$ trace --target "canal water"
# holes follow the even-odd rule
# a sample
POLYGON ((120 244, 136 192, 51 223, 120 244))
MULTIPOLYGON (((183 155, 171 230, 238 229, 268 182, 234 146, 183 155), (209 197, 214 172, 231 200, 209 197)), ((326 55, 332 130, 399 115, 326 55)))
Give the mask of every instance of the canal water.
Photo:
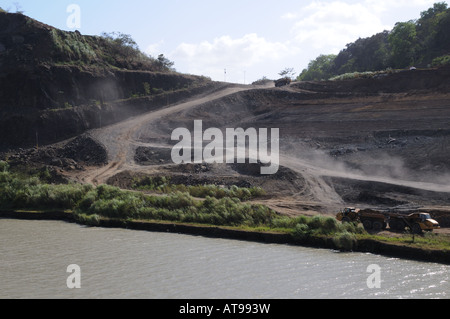
POLYGON ((328 250, 210 238, 174 234, 115 229, 93 228, 57 221, 27 221, 0 219, 0 299, 20 298, 129 299, 139 298, 152 299, 282 299, 413 298, 431 298, 450 299, 450 266, 411 261, 359 253, 341 253, 328 250), (70 289, 67 284, 79 284, 80 288, 70 289), (77 269, 67 267, 76 264, 77 269))

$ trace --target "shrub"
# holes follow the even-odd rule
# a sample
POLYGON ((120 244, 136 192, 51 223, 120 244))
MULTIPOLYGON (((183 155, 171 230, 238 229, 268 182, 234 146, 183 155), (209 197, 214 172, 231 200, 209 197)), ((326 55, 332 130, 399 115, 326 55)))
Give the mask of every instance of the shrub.
POLYGON ((354 72, 348 73, 347 73, 336 76, 329 79, 331 81, 339 81, 352 79, 373 78, 374 78, 378 76, 390 74, 398 72, 398 69, 397 71, 392 69, 393 68, 388 68, 386 70, 378 71, 354 72))
POLYGON ((296 225, 292 233, 292 235, 295 239, 299 240, 303 240, 308 237, 310 236, 310 229, 308 225, 300 223, 296 225))
POLYGON ((333 237, 333 242, 337 248, 343 251, 351 251, 355 248, 357 241, 355 235, 348 232, 342 232, 333 237))
POLYGON ((296 218, 288 217, 287 216, 283 217, 278 216, 272 220, 271 225, 272 228, 283 228, 292 229, 299 223, 296 218))
POLYGON ((91 214, 96 214, 103 216, 114 218, 131 218, 139 216, 140 211, 145 205, 145 197, 141 194, 128 191, 124 191, 118 188, 106 185, 101 185, 94 190, 86 193, 84 197, 79 202, 76 208, 78 212, 85 212, 91 214))
POLYGON ((346 223, 338 223, 338 232, 347 232, 355 234, 365 234, 367 233, 362 225, 358 223, 353 223, 350 222, 346 223))
POLYGON ((2 163, 3 172, 0 172, 0 207, 4 208, 13 209, 31 208, 36 209, 72 209, 84 197, 87 192, 92 189, 92 186, 73 184, 61 185, 43 184, 39 178, 35 176, 26 178, 17 176, 16 174, 5 172, 7 165, 2 163))
POLYGON ((270 227, 274 228, 293 229, 293 235, 301 238, 312 235, 327 235, 340 232, 357 232, 358 228, 354 225, 349 226, 338 224, 334 218, 319 216, 312 217, 300 216, 295 218, 278 216, 272 209, 260 204, 253 204, 241 202, 240 198, 245 200, 255 195, 263 194, 263 190, 259 188, 241 188, 234 186, 228 189, 212 185, 195 186, 171 185, 165 177, 145 180, 146 187, 168 190, 185 189, 185 192, 176 191, 163 196, 147 195, 139 192, 123 190, 119 188, 107 185, 94 186, 74 184, 61 185, 45 184, 36 176, 25 178, 7 171, 8 167, 6 162, 0 162, 0 208, 7 209, 62 209, 73 210, 80 222, 96 226, 100 217, 127 219, 133 218, 202 223, 224 226, 270 227), (191 195, 200 196, 205 196, 205 200, 197 200, 191 195))
POLYGON ((213 197, 219 199, 227 197, 236 197, 243 201, 250 200, 254 198, 260 197, 266 194, 264 190, 259 187, 241 188, 234 185, 229 188, 213 185, 192 185, 188 186, 181 184, 172 184, 169 178, 163 177, 146 177, 134 180, 132 187, 134 189, 154 191, 165 193, 180 192, 185 192, 190 194, 191 196, 200 198, 213 197))
POLYGON ((178 192, 177 193, 169 195, 167 199, 168 199, 167 204, 167 208, 175 210, 177 209, 181 209, 193 206, 195 205, 194 200, 188 193, 184 193, 178 192))
POLYGON ((450 65, 450 55, 446 55, 433 59, 432 64, 433 67, 437 67, 446 65, 450 65))
POLYGON ((4 173, 8 172, 9 168, 9 164, 5 161, 0 161, 0 173, 4 173))
POLYGON ((308 223, 309 228, 318 234, 325 234, 325 235, 333 233, 337 231, 338 229, 338 225, 337 220, 331 217, 327 217, 318 215, 319 216, 314 216, 308 223))
POLYGON ((80 202, 78 203, 76 207, 77 211, 85 211, 85 212, 89 210, 96 200, 97 198, 97 190, 92 190, 88 192, 87 192, 80 202))
POLYGON ((78 223, 85 225, 92 226, 99 226, 100 224, 100 217, 97 215, 78 214, 75 214, 75 219, 76 219, 78 223))

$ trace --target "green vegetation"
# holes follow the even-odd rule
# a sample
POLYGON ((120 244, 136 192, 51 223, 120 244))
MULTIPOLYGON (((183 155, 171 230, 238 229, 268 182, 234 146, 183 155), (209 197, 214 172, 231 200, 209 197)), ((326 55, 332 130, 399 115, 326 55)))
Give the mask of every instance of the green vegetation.
POLYGON ((163 196, 157 195, 148 195, 141 192, 124 190, 106 185, 95 187, 90 185, 68 184, 55 185, 46 183, 38 176, 20 176, 20 174, 10 172, 7 163, 0 161, 0 210, 18 210, 22 209, 39 210, 70 210, 85 219, 92 216, 95 220, 101 217, 124 219, 143 219, 187 222, 227 226, 258 226, 267 225, 277 218, 277 213, 262 205, 242 203, 237 197, 226 197, 219 199, 207 196, 205 200, 197 200, 188 193, 182 193, 177 191, 171 192, 163 196))
POLYGON ((110 65, 121 68, 157 71, 162 72, 175 71, 172 67, 174 63, 160 56, 156 59, 140 51, 140 50, 136 42, 129 35, 118 32, 107 33, 103 32, 97 40, 101 46, 100 55, 103 60, 107 61, 110 65))
POLYGON ((395 66, 401 68, 412 65, 416 62, 417 51, 418 49, 416 45, 417 40, 417 32, 415 23, 412 20, 407 22, 401 22, 396 24, 394 28, 388 36, 388 40, 391 48, 391 63, 395 66))
POLYGON ((151 92, 151 87, 149 83, 148 82, 144 82, 143 84, 145 95, 150 95, 152 91, 151 92))
POLYGON ((226 197, 237 198, 242 201, 245 201, 260 197, 265 195, 265 191, 259 187, 241 188, 234 185, 229 188, 222 187, 214 185, 196 185, 187 186, 183 184, 175 184, 171 183, 170 178, 164 177, 143 177, 145 178, 135 179, 132 186, 133 189, 150 191, 154 191, 162 193, 171 193, 176 192, 187 193, 194 197, 201 198, 212 197, 217 199, 221 199, 226 197))
POLYGON ((173 67, 175 63, 166 58, 163 54, 160 54, 158 57, 157 62, 159 66, 162 70, 172 71, 176 71, 175 70, 173 67))
POLYGON ((69 210, 73 212, 80 223, 91 225, 98 225, 100 219, 105 218, 125 220, 142 220, 165 221, 256 229, 262 229, 292 234, 296 239, 305 236, 333 236, 342 232, 352 232, 361 233, 360 229, 350 225, 340 225, 334 218, 318 216, 311 218, 304 217, 292 218, 281 216, 266 206, 243 201, 264 195, 263 189, 258 188, 241 188, 234 186, 227 188, 208 185, 196 186, 172 185, 167 178, 146 178, 136 182, 135 187, 139 189, 149 189, 162 194, 148 194, 138 191, 124 190, 116 187, 105 185, 94 187, 90 185, 68 184, 49 184, 45 181, 49 177, 44 172, 34 176, 28 176, 10 172, 8 164, 0 161, 0 210, 69 210), (305 225, 306 229, 299 233, 299 224, 305 225))
POLYGON ((297 79, 301 81, 318 80, 326 80, 342 74, 364 73, 370 71, 377 71, 394 68, 401 69, 413 66, 421 67, 438 66, 449 64, 450 40, 450 10, 445 2, 434 3, 432 8, 422 12, 419 19, 405 22, 398 22, 391 31, 385 31, 368 38, 361 38, 349 44, 337 55, 321 55, 310 63, 297 79))
POLYGON ((79 61, 85 63, 94 63, 98 58, 94 48, 92 46, 87 40, 78 33, 70 33, 66 32, 56 29, 51 29, 50 34, 51 38, 55 47, 57 56, 61 57, 65 60, 74 61, 79 61))
POLYGON ((352 223, 340 223, 334 218, 321 216, 308 217, 302 216, 295 219, 295 224, 293 232, 294 239, 304 240, 313 237, 331 236, 335 247, 343 250, 352 251, 357 242, 356 234, 365 234, 365 231, 362 227, 352 223))
POLYGON ((375 71, 357 72, 347 73, 337 76, 333 77, 328 80, 332 81, 335 81, 351 79, 362 78, 373 78, 379 76, 390 74, 398 72, 398 71, 390 69, 386 69, 388 70, 380 71, 375 71))
POLYGON ((319 57, 309 63, 308 68, 302 72, 299 76, 297 80, 302 81, 322 80, 330 78, 333 74, 334 59, 335 60, 337 55, 320 55, 319 57))
POLYGON ((30 175, 11 171, 7 162, 0 161, 0 211, 71 211, 78 223, 97 227, 103 219, 111 219, 123 221, 136 220, 158 222, 156 221, 229 227, 251 231, 273 232, 291 235, 300 242, 313 242, 317 240, 331 240, 336 248, 349 251, 354 249, 359 240, 368 239, 429 249, 450 250, 450 238, 431 234, 413 237, 406 235, 399 238, 390 238, 366 234, 362 226, 351 223, 339 223, 334 217, 318 216, 309 217, 305 216, 293 217, 282 216, 264 205, 241 201, 264 195, 263 191, 257 188, 251 189, 233 187, 226 189, 215 186, 188 186, 171 184, 169 179, 163 177, 142 179, 135 183, 136 188, 150 189, 160 194, 149 194, 139 191, 122 189, 106 185, 95 186, 75 184, 50 184, 51 177, 48 171, 43 170, 38 174, 30 175))
POLYGON ((437 67, 446 65, 450 65, 450 55, 446 55, 433 59, 432 64, 433 67, 437 67))
POLYGON ((418 248, 434 250, 450 251, 450 236, 441 236, 435 233, 425 233, 421 236, 406 233, 401 235, 393 237, 388 237, 377 235, 362 234, 356 235, 357 240, 368 239, 375 240, 381 242, 399 245, 408 246, 413 246, 418 248))
POLYGON ((78 32, 68 32, 56 29, 51 29, 50 33, 50 37, 54 47, 53 54, 50 58, 60 64, 69 64, 100 67, 102 66, 123 69, 157 71, 162 72, 175 71, 172 67, 174 63, 162 57, 155 59, 140 51, 138 46, 131 36, 117 32, 109 33, 104 33, 100 36, 83 36, 78 32))

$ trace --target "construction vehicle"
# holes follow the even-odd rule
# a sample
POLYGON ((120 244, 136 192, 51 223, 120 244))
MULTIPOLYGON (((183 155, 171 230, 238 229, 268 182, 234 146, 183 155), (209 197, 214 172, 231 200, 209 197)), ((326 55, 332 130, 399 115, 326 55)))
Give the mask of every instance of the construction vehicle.
POLYGON ((421 212, 417 213, 405 214, 387 212, 377 211, 369 209, 362 210, 352 207, 348 207, 338 213, 336 217, 338 221, 347 222, 361 222, 366 230, 371 231, 378 231, 385 230, 388 228, 393 231, 403 231, 407 228, 412 232, 416 234, 420 234, 424 231, 432 231, 440 228, 439 223, 431 218, 430 214, 421 212))
POLYGON ((285 86, 291 84, 291 80, 292 81, 289 77, 285 77, 285 78, 280 79, 276 81, 275 80, 275 85, 276 87, 280 87, 285 86))

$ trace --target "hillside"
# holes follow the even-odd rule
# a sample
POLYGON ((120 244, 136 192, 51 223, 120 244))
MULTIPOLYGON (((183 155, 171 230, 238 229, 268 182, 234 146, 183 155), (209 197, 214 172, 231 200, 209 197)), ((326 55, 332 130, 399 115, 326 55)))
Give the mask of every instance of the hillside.
MULTIPOLYGON (((366 73, 327 81, 300 81, 278 88, 271 80, 258 85, 242 85, 210 81, 204 77, 176 73, 164 59, 156 60, 141 53, 132 39, 126 35, 84 36, 77 32, 64 32, 19 14, 0 13, 0 216, 8 218, 32 218, 68 219, 85 225, 181 232, 265 241, 269 238, 330 249, 354 250, 448 263, 450 218, 450 67, 443 67, 366 73), (217 162, 175 163, 173 159, 175 141, 172 133, 179 127, 193 133, 195 120, 202 120, 203 132, 212 127, 224 132, 229 128, 279 129, 279 136, 266 145, 274 162, 277 154, 271 147, 279 142, 279 164, 274 175, 262 175, 263 157, 254 162, 220 162, 222 148, 214 149, 217 162), (427 212, 442 226, 419 239, 405 232, 383 230, 366 233, 356 225, 336 222, 337 211, 350 206, 402 213, 427 212), (391 239, 400 240, 399 244, 383 245, 391 239)), ((246 157, 254 156, 265 145, 249 142, 246 157)), ((207 138, 195 131, 193 138, 204 137, 203 145, 194 143, 195 150, 210 144, 207 138)), ((183 156, 197 157, 197 151, 183 149, 183 156)), ((215 139, 220 142, 220 133, 214 133, 215 139)))
POLYGON ((0 154, 0 160, 8 160, 10 166, 41 169, 55 181, 68 180, 94 185, 109 184, 123 188, 133 188, 134 183, 149 176, 170 178, 176 184, 257 187, 264 189, 268 196, 256 200, 282 215, 294 216, 324 214, 333 215, 346 205, 411 211, 425 209, 433 214, 444 227, 449 225, 450 166, 448 160, 450 153, 450 69, 446 67, 412 71, 390 72, 375 76, 339 81, 297 82, 277 89, 272 82, 260 87, 212 82, 202 77, 179 74, 169 70, 157 71, 138 66, 119 67, 120 54, 113 60, 103 58, 104 39, 60 31, 20 15, 0 14, 4 29, 0 34, 1 84, 2 91, 0 137, 1 147, 15 149, 0 154), (171 151, 175 143, 170 139, 173 129, 186 127, 192 131, 194 120, 203 120, 203 128, 280 128, 280 169, 275 175, 260 175, 261 164, 187 164, 175 165, 171 159, 171 151), (61 39, 82 42, 96 53, 96 59, 88 61, 61 53, 53 36, 56 31, 61 39), (37 141, 50 144, 36 146, 37 141))
POLYGON ((21 14, 0 12, 0 149, 12 147, 51 143, 75 136, 89 129, 113 123, 151 108, 188 97, 211 85, 207 78, 176 73, 156 59, 152 58, 141 53, 133 41, 127 35, 85 36, 77 32, 66 32, 44 24, 21 14))
POLYGON ((386 30, 367 38, 360 38, 349 44, 337 54, 321 55, 309 63, 308 67, 299 75, 298 79, 307 81, 329 79, 339 75, 366 72, 399 69, 408 69, 413 66, 420 68, 436 67, 450 64, 450 39, 448 30, 450 29, 450 10, 446 2, 438 2, 427 10, 420 13, 420 18, 404 22, 398 22, 392 30, 386 30))
POLYGON ((62 143, 5 155, 14 166, 25 163, 29 167, 46 167, 56 175, 83 183, 98 185, 105 183, 131 189, 136 181, 149 176, 170 178, 174 183, 186 185, 214 184, 220 186, 262 187, 267 193, 267 197, 257 201, 284 215, 292 216, 322 214, 334 215, 343 205, 412 211, 424 209, 431 212, 445 228, 449 226, 450 165, 447 159, 450 155, 450 113, 448 88, 450 69, 442 69, 397 73, 375 79, 309 82, 298 82, 282 88, 224 84, 214 92, 210 91, 181 103, 173 103, 107 127, 90 130, 87 134, 62 143), (174 128, 185 127, 192 131, 194 120, 202 119, 204 129, 214 127, 224 130, 231 127, 280 128, 280 170, 274 175, 260 175, 261 164, 188 164, 175 165, 171 159, 171 152, 175 142, 169 140, 174 128))

